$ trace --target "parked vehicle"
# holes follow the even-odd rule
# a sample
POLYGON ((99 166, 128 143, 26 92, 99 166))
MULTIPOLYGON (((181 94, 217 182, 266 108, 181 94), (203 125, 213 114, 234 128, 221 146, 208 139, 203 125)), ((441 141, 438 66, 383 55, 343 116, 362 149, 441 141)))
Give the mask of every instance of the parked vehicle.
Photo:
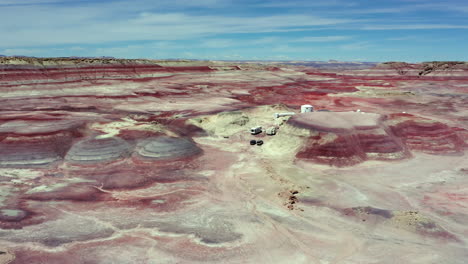
POLYGON ((269 135, 275 135, 277 131, 276 127, 270 127, 266 129, 266 134, 269 135))
POLYGON ((250 145, 256 145, 257 143, 257 141, 255 140, 250 140, 250 145))
POLYGON ((260 134, 262 131, 262 127, 260 126, 255 126, 257 127, 252 127, 250 131, 252 135, 260 134))
POLYGON ((258 140, 256 143, 258 146, 263 145, 264 142, 262 140, 258 140))

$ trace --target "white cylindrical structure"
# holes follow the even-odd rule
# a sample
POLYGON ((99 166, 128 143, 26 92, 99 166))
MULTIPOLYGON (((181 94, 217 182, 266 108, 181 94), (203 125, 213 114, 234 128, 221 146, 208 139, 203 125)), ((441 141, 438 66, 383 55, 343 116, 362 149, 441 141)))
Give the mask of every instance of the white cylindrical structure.
POLYGON ((291 116, 296 114, 293 112, 287 112, 285 113, 275 113, 274 116, 276 118, 287 116, 291 116))
POLYGON ((313 112, 314 109, 312 105, 302 105, 301 108, 301 113, 312 112, 313 112))

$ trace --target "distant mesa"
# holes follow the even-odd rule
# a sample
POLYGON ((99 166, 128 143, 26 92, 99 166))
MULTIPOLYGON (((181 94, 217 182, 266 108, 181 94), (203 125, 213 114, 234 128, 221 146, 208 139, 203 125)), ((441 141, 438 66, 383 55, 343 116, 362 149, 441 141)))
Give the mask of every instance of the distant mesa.
POLYGON ((413 64, 404 62, 393 61, 391 62, 386 62, 376 65, 375 70, 393 70, 395 74, 406 76, 418 76, 420 77, 428 75, 433 76, 435 75, 440 76, 454 75, 455 76, 463 76, 464 72, 468 69, 468 63, 461 61, 439 61, 425 62, 413 64))
POLYGON ((34 56, 30 56, 18 55, 12 55, 10 56, 4 56, 7 57, 22 58, 38 58, 34 56))
POLYGON ((68 56, 70 57, 66 57, 64 58, 77 59, 116 59, 116 57, 110 56, 68 56))
POLYGON ((305 66, 322 69, 338 70, 342 70, 365 69, 370 69, 378 65, 378 63, 372 62, 344 62, 332 60, 328 61, 298 61, 284 62, 283 64, 299 66, 305 66))

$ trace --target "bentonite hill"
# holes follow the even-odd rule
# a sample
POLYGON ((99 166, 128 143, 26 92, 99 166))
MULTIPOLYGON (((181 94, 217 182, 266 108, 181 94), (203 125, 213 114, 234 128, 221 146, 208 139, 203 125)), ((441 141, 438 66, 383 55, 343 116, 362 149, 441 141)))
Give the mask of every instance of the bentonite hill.
POLYGON ((466 263, 468 255, 468 159, 466 154, 468 135, 468 64, 457 62, 359 64, 321 63, 256 63, 65 58, 50 59, 2 57, 0 69, 0 263, 411 263, 466 263), (277 128, 276 135, 250 134, 250 127, 277 128), (315 112, 300 113, 301 105, 313 105, 315 112), (274 117, 275 113, 294 112, 292 116, 274 117), (249 145, 250 140, 262 140, 264 145, 249 145))

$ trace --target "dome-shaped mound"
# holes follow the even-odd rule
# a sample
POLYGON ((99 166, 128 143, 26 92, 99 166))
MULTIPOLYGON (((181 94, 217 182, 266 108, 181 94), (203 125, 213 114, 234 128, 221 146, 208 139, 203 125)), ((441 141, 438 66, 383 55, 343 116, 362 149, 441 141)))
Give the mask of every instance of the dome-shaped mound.
POLYGON ((65 152, 69 149, 72 138, 70 134, 66 133, 59 133, 61 134, 56 134, 44 136, 30 137, 7 137, 0 142, 0 167, 12 167, 35 166, 48 166, 57 161, 61 160, 65 152))
POLYGON ((141 147, 138 152, 138 154, 144 157, 154 159, 175 159, 195 155, 201 152, 201 149, 197 147, 197 145, 191 141, 183 138, 162 137, 148 139, 142 143, 141 147))
POLYGON ((60 159, 60 157, 52 145, 47 144, 48 142, 44 143, 40 142, 39 143, 26 141, 27 142, 9 143, 0 143, 0 167, 11 167, 34 166, 47 165, 51 163, 60 159))
POLYGON ((128 143, 124 140, 120 138, 114 137, 108 138, 101 138, 85 139, 80 141, 73 145, 67 154, 65 159, 70 162, 84 162, 88 163, 112 161, 129 155, 130 147, 128 143))

